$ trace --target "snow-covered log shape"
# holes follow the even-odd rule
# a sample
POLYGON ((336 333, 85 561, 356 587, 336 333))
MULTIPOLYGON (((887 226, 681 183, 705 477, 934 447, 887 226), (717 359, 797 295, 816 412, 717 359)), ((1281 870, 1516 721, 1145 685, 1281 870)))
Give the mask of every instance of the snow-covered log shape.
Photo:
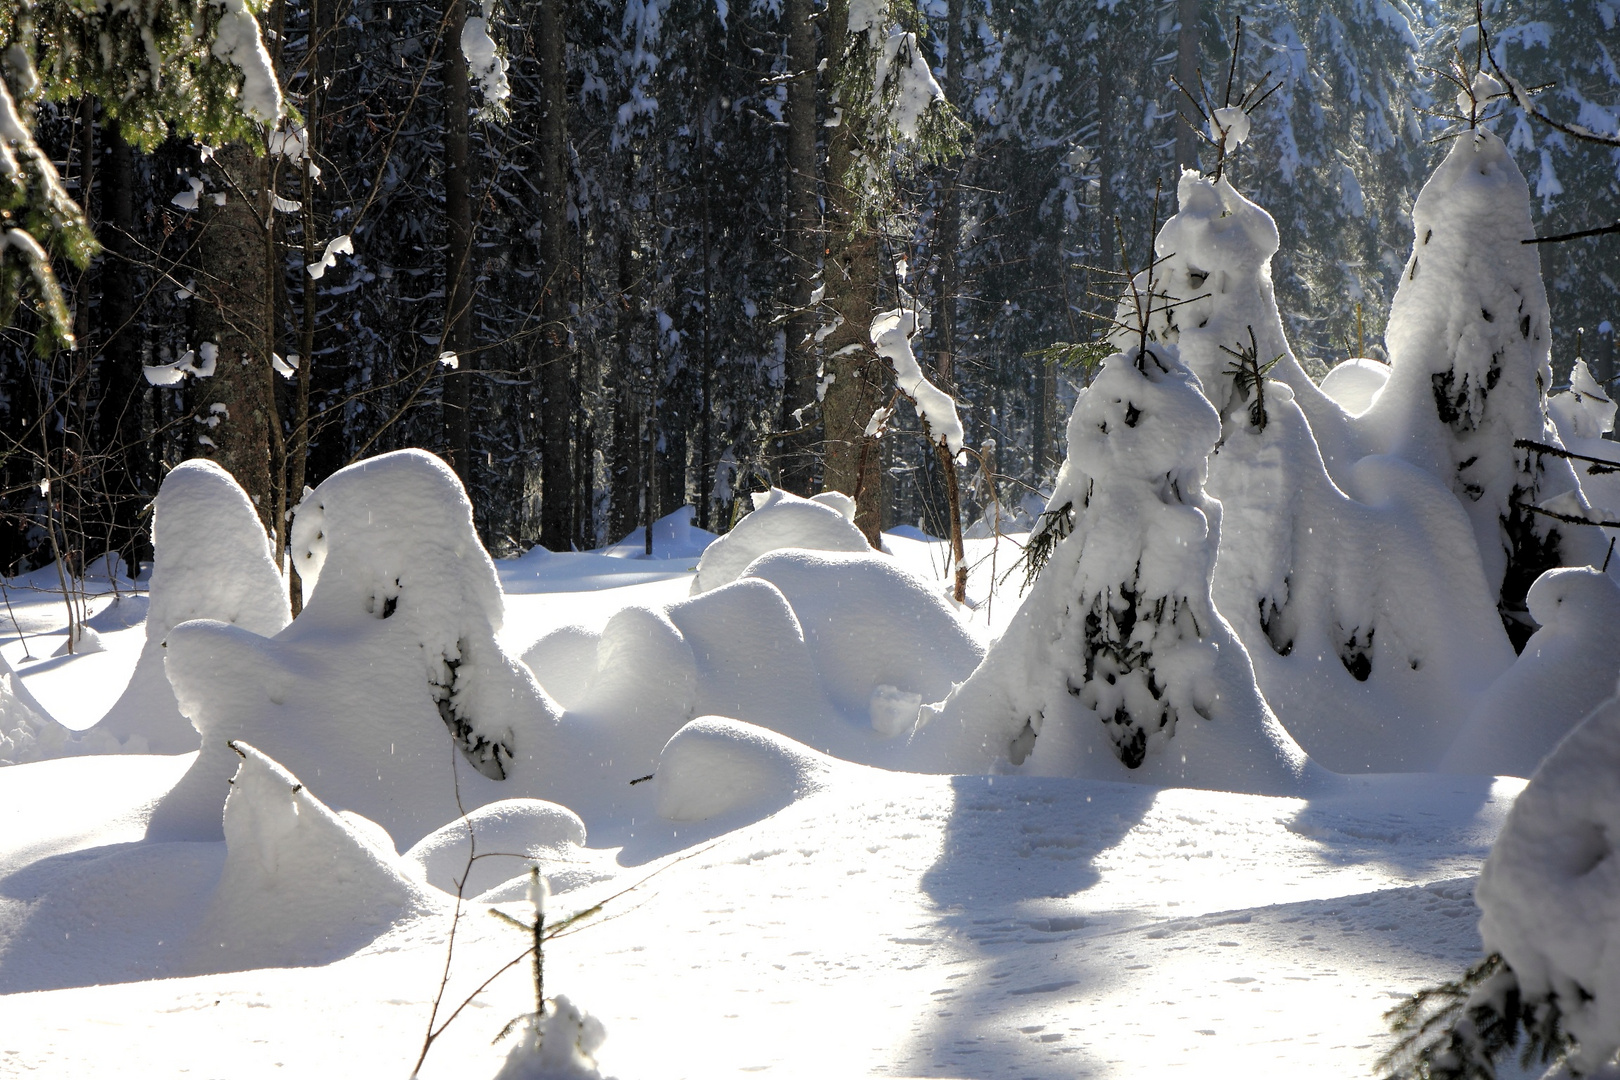
POLYGON ((555 888, 559 864, 570 861, 572 853, 586 844, 586 827, 577 815, 565 807, 538 799, 510 799, 484 805, 432 832, 403 854, 403 861, 419 870, 424 880, 439 889, 454 895, 461 880, 461 896, 471 898, 527 872, 532 864, 540 864, 555 888), (476 858, 468 865, 476 847, 476 858))
POLYGON ((334 474, 304 500, 294 524, 292 554, 313 590, 299 619, 269 640, 237 626, 201 620, 183 624, 169 633, 166 668, 180 705, 203 735, 201 754, 183 779, 156 807, 149 827, 153 836, 180 839, 218 838, 220 808, 235 760, 225 741, 242 738, 325 789, 334 802, 378 821, 406 845, 457 815, 452 745, 479 771, 461 769, 460 795, 469 809, 501 798, 542 795, 569 803, 586 785, 552 756, 559 711, 527 670, 496 643, 504 606, 495 571, 474 530, 470 505, 453 471, 422 451, 399 451, 352 465, 334 474))
POLYGON ((1474 896, 1481 910, 1480 930, 1486 952, 1499 952, 1515 974, 1526 1007, 1554 998, 1564 1030, 1579 1042, 1579 1054, 1571 1063, 1588 1072, 1620 1050, 1620 966, 1614 959, 1620 944, 1620 858, 1615 849, 1620 823, 1620 699, 1610 699, 1582 723, 1545 760, 1515 802, 1480 875, 1474 896))
POLYGON ((770 551, 787 548, 850 552, 868 551, 870 547, 862 533, 839 508, 814 499, 804 499, 774 487, 770 492, 754 495, 754 510, 740 521, 732 530, 710 544, 704 552, 691 587, 693 595, 724 585, 738 578, 752 561, 770 551))
POLYGON ((1542 575, 1528 591, 1529 612, 1540 626, 1512 667, 1489 687, 1441 763, 1445 771, 1528 777, 1557 743, 1597 706, 1615 694, 1620 671, 1620 640, 1613 631, 1620 625, 1620 584, 1592 567, 1554 569, 1542 575))
POLYGON ((275 635, 291 621, 285 581, 277 569, 265 529, 247 494, 229 473, 211 460, 197 458, 181 463, 165 477, 153 505, 153 560, 145 644, 126 690, 92 731, 116 738, 126 751, 177 754, 198 749, 198 732, 181 713, 164 669, 165 643, 171 629, 189 620, 210 619, 236 625, 261 636, 275 635))
POLYGON ((240 758, 223 811, 227 852, 221 877, 191 944, 196 972, 324 963, 354 952, 397 924, 434 908, 426 890, 407 873, 398 856, 316 798, 298 778, 253 746, 234 741, 228 749, 240 758))
MULTIPOLYGON (((1210 460, 1207 489, 1221 504, 1221 534, 1212 597, 1249 652, 1264 697, 1286 728, 1316 762, 1339 772, 1424 770, 1435 767, 1474 700, 1514 660, 1475 551, 1473 527, 1446 487, 1427 472, 1394 458, 1361 456, 1353 423, 1306 380, 1284 337, 1269 274, 1278 232, 1268 213, 1230 188, 1187 172, 1180 184, 1181 207, 1158 236, 1162 281, 1172 295, 1202 297, 1156 318, 1223 417, 1221 441, 1210 460), (1336 482, 1317 430, 1340 448, 1336 482)), ((1387 366, 1366 360, 1365 381, 1365 409, 1390 374, 1387 366)))
POLYGON ((1010 626, 971 678, 935 708, 911 747, 933 767, 984 770, 1000 759, 1041 772, 1274 793, 1298 792, 1308 780, 1308 759, 1281 728, 1259 693, 1248 656, 1212 603, 1210 589, 1218 540, 1220 505, 1203 493, 1208 456, 1220 435, 1219 417, 1171 346, 1151 345, 1143 351, 1111 355, 1090 387, 1081 392, 1068 426, 1069 452, 1051 497, 1048 522, 1070 522, 1010 626))
POLYGON ((760 819, 820 787, 831 768, 827 760, 809 748, 766 729, 725 717, 705 716, 686 724, 670 739, 660 755, 654 781, 657 813, 667 820, 682 822, 707 820, 731 813, 760 819))
POLYGON ((1446 158, 1422 189, 1413 211, 1415 241, 1389 315, 1386 338, 1392 368, 1387 386, 1360 422, 1380 448, 1438 476, 1453 491, 1472 520, 1484 572, 1510 635, 1521 645, 1532 631, 1523 608, 1529 585, 1546 569, 1601 560, 1603 541, 1596 529, 1547 519, 1530 509, 1579 488, 1569 462, 1514 447, 1518 438, 1556 444, 1558 436, 1546 413, 1546 395, 1551 386, 1549 312, 1536 246, 1521 243, 1534 235, 1526 182, 1500 138, 1481 127, 1456 139, 1446 158))
POLYGON ((548 1000, 543 1016, 527 1016, 516 1030, 516 1042, 494 1080, 602 1080, 594 1056, 606 1040, 606 1029, 600 1021, 573 1004, 567 996, 560 994, 548 1000))

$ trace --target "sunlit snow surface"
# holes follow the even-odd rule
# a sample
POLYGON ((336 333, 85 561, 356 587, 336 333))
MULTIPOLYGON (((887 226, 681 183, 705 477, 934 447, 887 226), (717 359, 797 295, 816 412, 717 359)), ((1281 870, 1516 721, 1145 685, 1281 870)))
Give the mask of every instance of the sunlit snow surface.
MULTIPOLYGON (((551 911, 564 915, 645 879, 590 925, 547 949, 547 984, 605 1022, 602 1073, 633 1078, 752 1076, 1364 1076, 1389 1039, 1380 1016, 1400 996, 1454 975, 1479 952, 1471 883, 1521 783, 1454 776, 1366 777, 1318 801, 1032 777, 943 777, 890 773, 820 758, 810 793, 761 821, 748 804, 711 821, 679 826, 655 817, 658 784, 634 787, 646 816, 591 834, 551 911)), ((174 977, 196 962, 174 946, 201 921, 226 861, 223 843, 144 844, 144 808, 177 781, 191 757, 83 756, 0 771, 0 1075, 407 1076, 416 1058, 443 963, 449 908, 406 920, 356 953, 322 965, 174 977)), ((558 625, 601 627, 626 604, 672 604, 688 595, 694 561, 537 554, 498 565, 508 601, 502 640, 516 651, 558 625)), ((3 652, 44 707, 74 728, 94 724, 133 669, 142 634, 112 627, 141 600, 96 600, 106 653, 48 661, 60 639, 60 599, 13 589, 10 598, 28 641, 5 628, 3 652)), ((463 1012, 428 1056, 423 1077, 493 1077, 510 1046, 489 1041, 532 1001, 523 964, 463 1012)), ((448 1000, 452 1006, 526 945, 521 934, 473 906, 460 924, 448 1000)), ((895 556, 945 586, 939 545, 890 536, 895 556)), ((1000 630, 1017 601, 1012 585, 972 617, 978 631, 1000 630)), ((988 560, 976 566, 969 595, 984 597, 992 574, 988 560)), ((1017 556, 1006 543, 996 555, 998 578, 1017 556)))

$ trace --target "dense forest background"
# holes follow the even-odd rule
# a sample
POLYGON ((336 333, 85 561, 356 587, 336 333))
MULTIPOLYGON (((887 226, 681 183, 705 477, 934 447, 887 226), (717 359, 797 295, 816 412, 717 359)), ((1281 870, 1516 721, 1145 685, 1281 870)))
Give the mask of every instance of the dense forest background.
MULTIPOLYGON (((144 559, 144 511, 167 469, 197 453, 217 457, 238 477, 279 539, 302 490, 359 457, 408 445, 439 452, 464 478, 490 549, 597 547, 688 504, 701 527, 724 532, 749 489, 861 490, 862 524, 946 530, 941 459, 904 406, 857 466, 859 431, 893 395, 865 335, 873 313, 898 306, 920 313, 916 352, 961 404, 971 452, 960 481, 969 521, 998 497, 1010 519, 1048 487, 1062 455, 1062 426, 1084 371, 1032 353, 1100 337, 1123 271, 1147 261, 1153 224, 1172 213, 1180 167, 1213 168, 1214 149, 1195 138, 1181 86, 1268 90, 1249 141, 1224 161, 1228 178, 1277 217, 1282 245, 1272 270, 1294 348, 1317 375, 1349 355, 1380 355, 1383 317, 1411 242, 1409 209, 1449 130, 1456 91, 1436 69, 1478 62, 1473 5, 1453 0, 1170 0, 496 0, 275 0, 259 14, 290 115, 275 128, 217 148, 123 132, 91 94, 40 103, 35 131, 105 248, 84 270, 61 268, 75 333, 71 348, 52 341, 26 304, 0 338, 0 573, 115 550, 144 559)), ((1620 130, 1620 6, 1606 0, 1502 0, 1484 5, 1496 58, 1532 87, 1546 112, 1603 133, 1620 130)), ((1543 236, 1604 224, 1620 213, 1620 151, 1569 138, 1502 101, 1490 110, 1531 185, 1543 236)), ((1620 244, 1605 236, 1542 246, 1560 373, 1583 353, 1601 379, 1615 376, 1612 325, 1620 309, 1620 244)))

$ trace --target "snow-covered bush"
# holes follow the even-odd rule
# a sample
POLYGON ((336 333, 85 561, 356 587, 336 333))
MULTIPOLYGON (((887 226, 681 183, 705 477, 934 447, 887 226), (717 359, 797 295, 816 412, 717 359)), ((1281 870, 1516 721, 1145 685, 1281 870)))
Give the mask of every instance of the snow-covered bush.
POLYGON ((1212 603, 1210 589, 1220 528, 1220 505, 1203 493, 1208 456, 1220 437, 1220 418, 1171 345, 1155 344, 1112 355, 1077 401, 1068 426, 1068 453, 1044 519, 1059 539, 1011 625, 967 682, 953 691, 914 739, 915 749, 931 762, 951 759, 957 768, 988 768, 999 759, 1039 771, 1262 791, 1298 791, 1307 770, 1306 758, 1281 728, 1259 693, 1247 655, 1212 603))
MULTIPOLYGON (((1187 173, 1179 186, 1180 207, 1158 236, 1154 291, 1163 294, 1149 332, 1172 342, 1222 416, 1222 435, 1210 463, 1208 490, 1222 505, 1221 545, 1213 582, 1213 600, 1247 647, 1268 704, 1313 759, 1339 772, 1417 770, 1435 767, 1473 703, 1514 660, 1510 643, 1494 613, 1498 592, 1481 565, 1475 530, 1445 475, 1390 452, 1366 410, 1404 391, 1387 366, 1370 361, 1346 370, 1365 378, 1350 411, 1311 384, 1285 339, 1269 273, 1279 234, 1270 216, 1227 184, 1187 173)), ((1511 452, 1512 434, 1495 433, 1493 445, 1511 452)), ((1134 282, 1138 293, 1149 287, 1145 272, 1134 282)), ((1418 404, 1434 412, 1431 392, 1418 404)))
POLYGON ((266 637, 278 633, 291 621, 285 582, 275 563, 266 532, 248 496, 231 475, 213 461, 199 458, 183 462, 165 477, 153 505, 153 561, 145 643, 127 689, 92 731, 114 737, 127 751, 178 754, 198 749, 198 732, 181 713, 164 669, 166 638, 174 627, 193 619, 214 619, 266 637))
POLYGON ((364 461, 336 473, 305 499, 294 522, 292 555, 312 592, 299 619, 271 638, 219 621, 189 621, 169 631, 166 668, 181 708, 202 734, 202 752, 187 774, 154 810, 149 831, 165 838, 218 838, 220 813, 236 758, 226 741, 238 738, 258 746, 341 804, 381 823, 399 843, 410 844, 458 814, 451 745, 477 770, 462 770, 458 788, 466 808, 509 797, 543 796, 572 805, 589 783, 554 756, 558 711, 528 671, 497 644, 504 603, 493 565, 479 543, 466 497, 455 475, 440 460, 419 451, 400 451, 364 461))

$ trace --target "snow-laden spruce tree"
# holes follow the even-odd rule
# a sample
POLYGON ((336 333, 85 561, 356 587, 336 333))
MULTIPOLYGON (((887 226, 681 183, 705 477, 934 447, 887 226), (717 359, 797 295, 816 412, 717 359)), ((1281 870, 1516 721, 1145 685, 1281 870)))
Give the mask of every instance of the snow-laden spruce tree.
POLYGON ((1107 359, 1093 383, 1081 393, 1068 425, 1068 451, 1044 520, 1048 557, 1009 628, 971 677, 939 705, 927 709, 913 748, 934 767, 981 769, 1002 762, 1034 771, 1270 792, 1298 791, 1308 777, 1308 760, 1275 720, 1256 686, 1248 656, 1212 602, 1210 588, 1219 536, 1220 505, 1203 492, 1209 455, 1220 436, 1220 419, 1173 346, 1143 338, 1107 359))
POLYGON ((1551 381, 1549 312, 1536 246, 1521 243, 1534 235, 1527 184, 1501 139, 1487 129, 1464 131, 1423 189, 1413 210, 1414 244, 1389 316, 1387 339, 1391 370, 1388 384, 1361 421, 1376 448, 1432 473, 1449 486, 1471 518, 1486 579, 1511 638, 1520 646, 1534 629, 1524 610, 1529 585, 1547 568, 1602 560, 1604 543, 1596 529, 1539 515, 1534 508, 1573 491, 1577 497, 1559 510, 1581 510, 1575 476, 1567 461, 1515 446, 1517 439, 1556 444, 1558 436, 1546 412, 1551 381))
POLYGON ((1279 230, 1268 212, 1236 191, 1226 179, 1213 180, 1188 172, 1178 187, 1179 208, 1157 237, 1153 287, 1164 295, 1150 332, 1172 342, 1223 420, 1220 442, 1211 459, 1208 490, 1222 505, 1221 546, 1214 573, 1213 598, 1249 652, 1267 702, 1314 760, 1338 772, 1432 769, 1473 703, 1514 660, 1475 550, 1472 526, 1444 484, 1419 468, 1385 456, 1369 457, 1355 420, 1311 383, 1289 346, 1277 308, 1269 266, 1279 246, 1279 230))

